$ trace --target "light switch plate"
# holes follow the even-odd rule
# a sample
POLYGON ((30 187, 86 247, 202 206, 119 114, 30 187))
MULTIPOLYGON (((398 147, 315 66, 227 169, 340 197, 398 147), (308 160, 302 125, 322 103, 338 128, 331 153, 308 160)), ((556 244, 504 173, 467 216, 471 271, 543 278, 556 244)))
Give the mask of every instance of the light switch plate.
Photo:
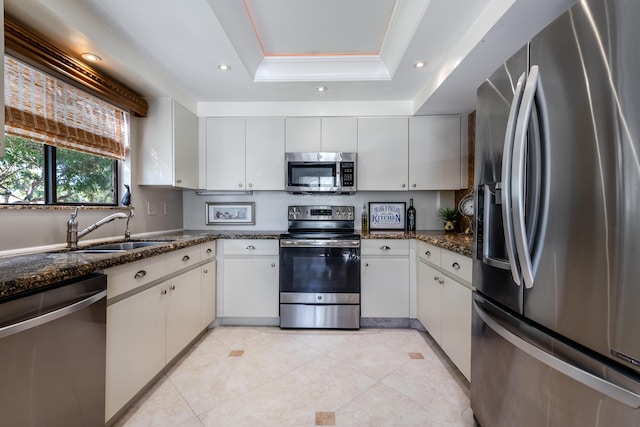
POLYGON ((147 204, 147 214, 150 216, 156 216, 157 214, 157 203, 154 201, 148 201, 147 204))

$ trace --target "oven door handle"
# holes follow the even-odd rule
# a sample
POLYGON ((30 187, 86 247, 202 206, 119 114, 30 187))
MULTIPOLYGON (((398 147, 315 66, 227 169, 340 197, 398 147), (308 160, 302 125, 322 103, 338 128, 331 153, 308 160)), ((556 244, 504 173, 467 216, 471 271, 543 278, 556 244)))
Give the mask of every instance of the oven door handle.
POLYGON ((307 248, 327 247, 340 248, 360 248, 360 241, 356 239, 352 240, 319 239, 280 239, 280 247, 307 248))

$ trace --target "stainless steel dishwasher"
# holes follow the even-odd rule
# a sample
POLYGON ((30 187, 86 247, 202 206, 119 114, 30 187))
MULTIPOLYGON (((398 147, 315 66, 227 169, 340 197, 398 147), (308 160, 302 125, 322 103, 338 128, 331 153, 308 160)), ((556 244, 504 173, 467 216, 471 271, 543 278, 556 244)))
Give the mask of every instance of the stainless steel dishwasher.
POLYGON ((104 426, 105 401, 106 319, 106 275, 92 274, 73 281, 59 283, 32 294, 0 303, 0 424, 10 426, 104 426))

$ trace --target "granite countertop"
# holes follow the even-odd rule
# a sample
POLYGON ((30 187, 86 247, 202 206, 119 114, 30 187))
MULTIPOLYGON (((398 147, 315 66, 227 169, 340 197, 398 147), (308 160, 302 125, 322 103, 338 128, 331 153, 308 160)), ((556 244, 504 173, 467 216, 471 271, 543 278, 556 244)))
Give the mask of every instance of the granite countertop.
MULTIPOLYGON (((164 253, 218 239, 278 239, 282 231, 271 231, 235 230, 223 231, 183 230, 185 231, 154 234, 152 237, 136 238, 131 240, 166 241, 166 244, 136 249, 121 253, 80 253, 63 249, 0 257, 0 301, 18 296, 19 294, 37 290, 42 287, 64 281, 75 279, 94 272, 147 258, 164 253)), ((376 232, 361 236, 365 239, 416 239, 470 257, 472 256, 472 237, 459 234, 451 234, 438 231, 420 231, 414 234, 376 232)), ((92 246, 81 242, 81 249, 92 246)))

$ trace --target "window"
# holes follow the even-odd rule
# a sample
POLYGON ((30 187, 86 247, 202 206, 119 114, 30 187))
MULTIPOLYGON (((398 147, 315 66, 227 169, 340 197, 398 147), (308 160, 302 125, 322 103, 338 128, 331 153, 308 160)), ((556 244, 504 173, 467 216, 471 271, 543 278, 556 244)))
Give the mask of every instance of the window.
POLYGON ((0 203, 81 204, 117 205, 117 163, 126 157, 129 144, 129 114, 124 111, 73 86, 46 74, 9 56, 5 56, 5 156, 0 159, 0 203))

